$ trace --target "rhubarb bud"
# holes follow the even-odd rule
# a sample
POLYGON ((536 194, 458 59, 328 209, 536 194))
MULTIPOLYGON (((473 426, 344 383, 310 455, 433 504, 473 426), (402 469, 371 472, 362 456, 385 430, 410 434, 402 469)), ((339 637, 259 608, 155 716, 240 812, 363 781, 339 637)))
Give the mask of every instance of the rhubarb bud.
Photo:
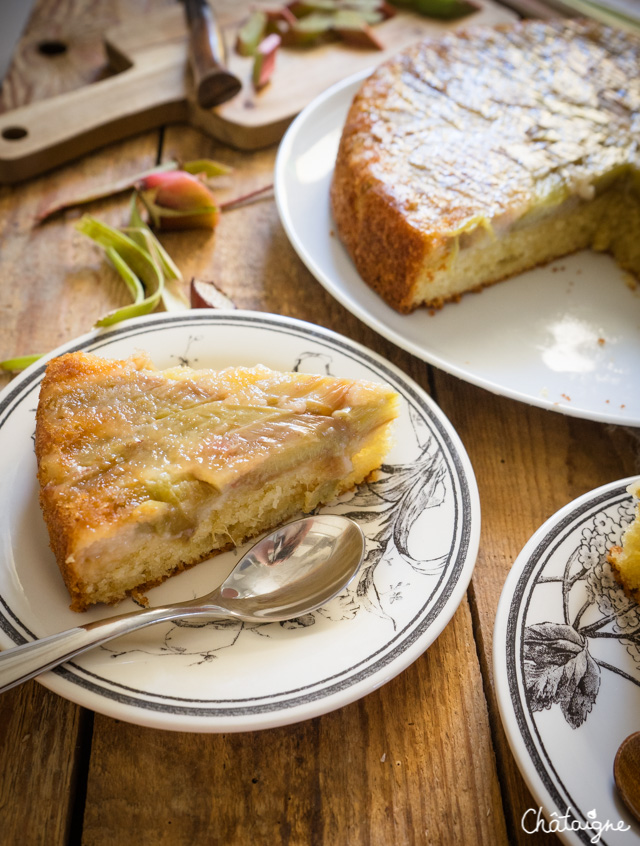
POLYGON ((135 185, 139 195, 148 212, 153 226, 163 230, 179 230, 195 228, 214 229, 218 223, 219 211, 212 194, 203 182, 185 171, 168 171, 154 173, 147 176, 135 185))

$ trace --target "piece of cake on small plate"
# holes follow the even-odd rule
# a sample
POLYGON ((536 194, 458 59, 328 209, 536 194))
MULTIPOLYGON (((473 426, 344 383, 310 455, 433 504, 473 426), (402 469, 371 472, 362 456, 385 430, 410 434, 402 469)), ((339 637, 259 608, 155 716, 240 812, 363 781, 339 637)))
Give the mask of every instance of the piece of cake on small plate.
POLYGON ((381 464, 392 442, 392 424, 398 413, 398 397, 388 385, 321 375, 279 372, 261 366, 230 368, 218 371, 178 367, 161 371, 142 353, 125 360, 106 359, 76 351, 50 361, 43 380, 37 412, 35 442, 41 505, 54 554, 72 599, 71 608, 79 612, 98 602, 114 603, 129 595, 144 599, 144 591, 180 571, 332 499, 360 483, 381 464))
POLYGON ((617 579, 624 588, 627 594, 640 603, 640 479, 630 485, 628 491, 636 498, 636 511, 635 518, 625 531, 622 538, 621 545, 615 546, 609 551, 608 557, 617 579))

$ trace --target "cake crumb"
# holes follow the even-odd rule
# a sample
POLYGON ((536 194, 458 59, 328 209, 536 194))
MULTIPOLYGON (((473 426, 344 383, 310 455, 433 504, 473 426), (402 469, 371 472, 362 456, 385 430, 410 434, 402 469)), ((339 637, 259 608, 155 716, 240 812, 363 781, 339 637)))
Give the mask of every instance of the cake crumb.
POLYGON ((380 759, 380 762, 384 763, 386 760, 386 753, 387 752, 383 753, 380 759))
POLYGON ((131 599, 139 606, 145 608, 149 607, 149 600, 147 596, 142 592, 136 589, 135 589, 130 592, 131 599))

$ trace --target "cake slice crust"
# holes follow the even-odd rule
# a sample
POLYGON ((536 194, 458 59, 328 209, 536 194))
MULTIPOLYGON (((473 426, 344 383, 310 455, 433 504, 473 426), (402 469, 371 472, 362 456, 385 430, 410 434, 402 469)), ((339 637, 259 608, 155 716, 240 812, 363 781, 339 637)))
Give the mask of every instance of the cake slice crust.
POLYGON ((608 554, 608 558, 617 579, 628 595, 640 604, 640 481, 629 485, 628 492, 634 496, 636 503, 636 513, 634 519, 624 532, 620 545, 612 547, 608 554))
POLYGON ((81 611, 98 602, 114 603, 131 594, 138 596, 177 572, 329 500, 363 481, 382 461, 391 444, 391 426, 398 412, 398 397, 389 387, 374 383, 307 374, 277 372, 261 366, 210 371, 178 367, 160 372, 144 354, 125 360, 109 360, 78 351, 50 361, 43 380, 36 419, 36 452, 41 506, 56 559, 72 599, 71 608, 81 611))

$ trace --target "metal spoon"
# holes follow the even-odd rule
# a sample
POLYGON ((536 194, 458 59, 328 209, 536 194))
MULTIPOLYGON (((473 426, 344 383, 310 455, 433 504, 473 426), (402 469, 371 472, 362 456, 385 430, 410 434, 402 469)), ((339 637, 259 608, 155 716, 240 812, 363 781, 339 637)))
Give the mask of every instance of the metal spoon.
POLYGON ((282 621, 306 614, 322 606, 341 591, 356 574, 364 556, 364 538, 358 525, 348 518, 327 514, 312 516, 287 524, 256 543, 242 558, 221 586, 208 595, 179 603, 129 613, 90 623, 0 652, 0 693, 64 662, 86 650, 154 623, 193 616, 235 619, 252 622, 282 621))
POLYGON ((621 743, 614 760, 614 779, 620 796, 628 809, 639 822, 640 820, 640 730, 630 735, 621 743))

